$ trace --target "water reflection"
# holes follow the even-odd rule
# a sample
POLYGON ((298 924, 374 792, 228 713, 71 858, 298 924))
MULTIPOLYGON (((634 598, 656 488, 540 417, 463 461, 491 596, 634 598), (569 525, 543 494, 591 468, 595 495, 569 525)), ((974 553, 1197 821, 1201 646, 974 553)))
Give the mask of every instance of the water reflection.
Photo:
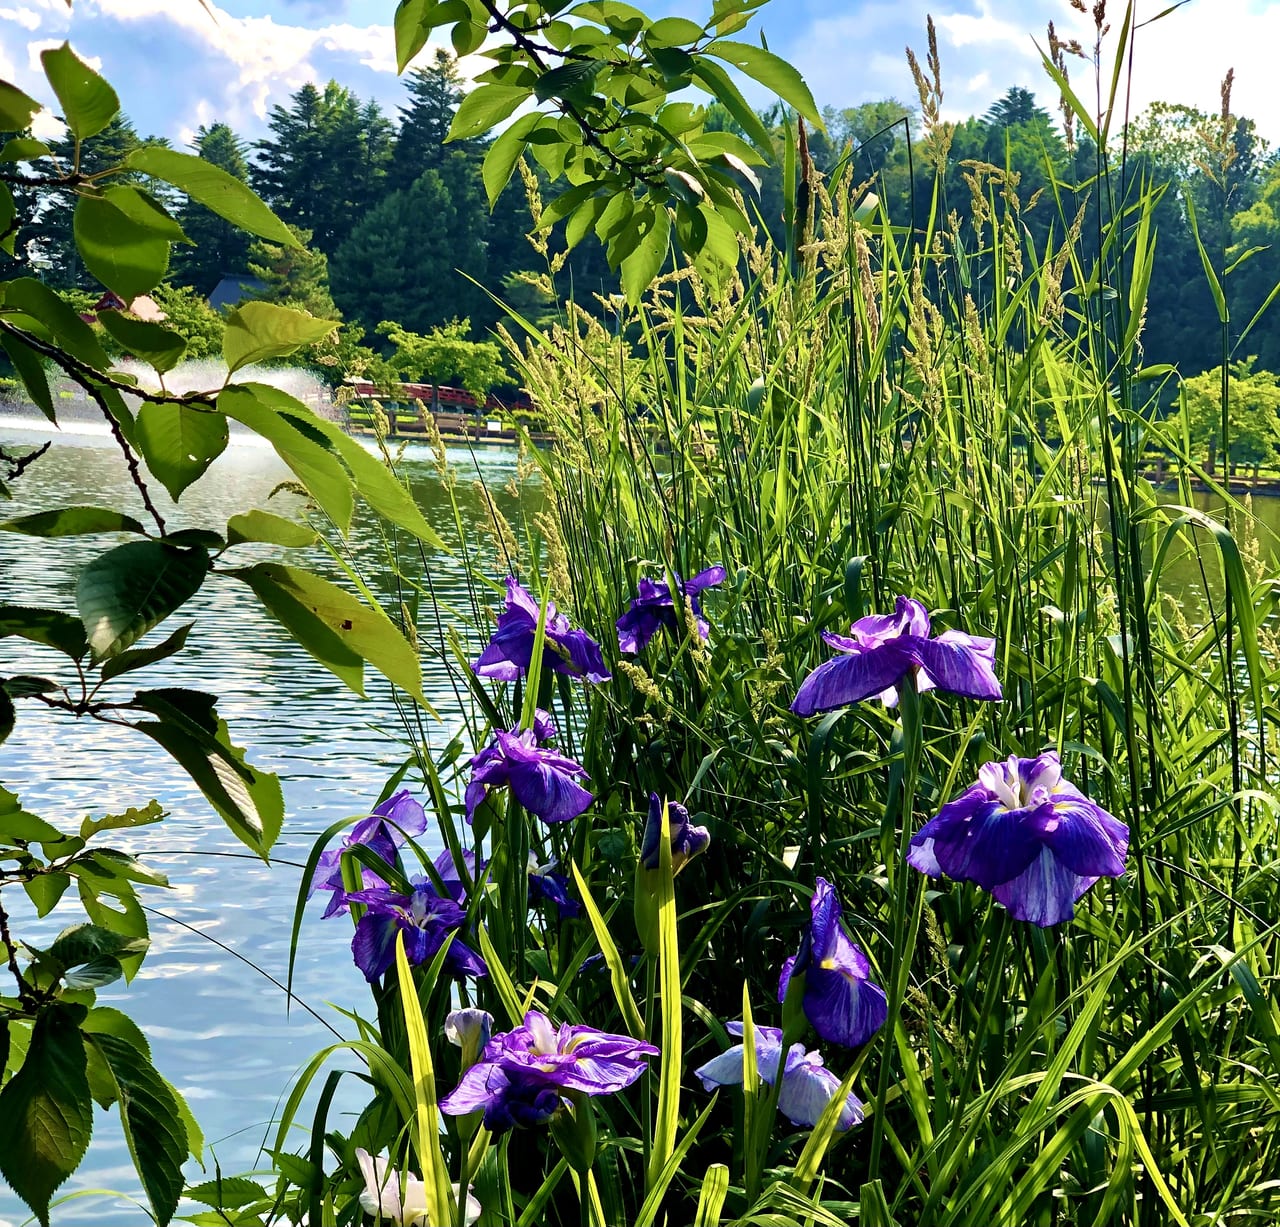
MULTIPOLYGON (((184 617, 196 619, 186 652, 147 671, 146 685, 200 687, 220 694, 220 711, 254 763, 282 774, 287 821, 271 867, 246 854, 188 780, 147 738, 125 729, 55 717, 30 703, 21 704, 16 731, 0 749, 0 779, 35 812, 64 823, 160 798, 171 814, 164 824, 113 834, 113 842, 167 870, 173 890, 145 889, 142 900, 152 907, 152 951, 132 987, 99 996, 125 1005, 150 1038, 156 1064, 188 1097, 225 1174, 251 1168, 293 1072, 334 1035, 297 1006, 286 1015, 284 996, 268 980, 208 939, 215 939, 283 982, 287 974, 290 927, 299 871, 314 836, 338 819, 364 811, 407 752, 387 683, 367 668, 368 701, 359 699, 296 647, 236 580, 215 578, 153 638, 157 641, 184 617)), ((113 439, 89 423, 61 436, 45 423, 0 415, 0 444, 28 451, 53 433, 55 446, 14 488, 14 502, 0 505, 3 517, 69 503, 122 507, 143 518, 141 500, 128 483, 113 439)), ((294 475, 254 439, 237 439, 177 507, 153 492, 170 526, 222 529, 230 515, 256 505, 294 516, 302 505, 297 496, 270 492, 294 475)), ((74 609, 74 569, 110 538, 44 542, 0 532, 0 601, 74 609)), ((363 979, 351 962, 347 921, 320 922, 317 906, 303 924, 294 991, 341 1031, 349 1028, 325 1002, 363 1009, 368 1001, 363 979)), ((93 1188, 139 1189, 115 1115, 98 1113, 88 1161, 62 1192, 93 1188)), ((127 1202, 84 1197, 53 1212, 58 1225, 139 1223, 142 1213, 127 1202)), ((484 477, 504 513, 514 518, 514 500, 501 489, 517 468, 513 452, 450 455, 463 471, 484 477)), ((443 526, 453 521, 428 453, 409 453, 404 465, 428 519, 443 526)), ((389 580, 383 540, 372 522, 356 522, 349 557, 375 589, 389 580)), ((65 659, 47 648, 0 639, 0 672, 60 673, 65 659)), ((454 735, 463 719, 453 690, 424 658, 425 691, 442 715, 442 725, 426 725, 437 747, 454 735)), ((459 607, 467 594, 457 561, 441 555, 430 559, 432 581, 442 602, 459 607)), ((11 905, 21 932, 43 937, 82 917, 69 905, 32 928, 29 912, 11 905)), ((484 511, 465 479, 459 489, 465 523, 474 530, 484 511)), ((18 1200, 0 1185, 0 1227, 27 1218, 18 1200)), ((308 552, 237 546, 240 557, 308 557, 308 552)), ((317 550, 311 561, 324 568, 327 556, 317 550)))

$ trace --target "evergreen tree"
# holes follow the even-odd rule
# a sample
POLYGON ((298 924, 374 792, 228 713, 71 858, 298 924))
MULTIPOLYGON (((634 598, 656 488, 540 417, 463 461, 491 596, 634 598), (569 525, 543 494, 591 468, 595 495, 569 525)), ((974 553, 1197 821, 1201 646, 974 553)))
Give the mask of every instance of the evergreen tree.
MULTIPOLYGON (((173 252, 173 278, 176 284, 190 286, 207 298, 224 275, 245 272, 251 236, 197 203, 189 200, 179 210, 178 219, 187 235, 197 246, 178 245, 173 252)), ((246 146, 227 124, 219 122, 199 129, 192 147, 198 155, 242 181, 248 180, 248 166, 245 158, 246 146)))
MULTIPOLYGON (((14 275, 37 275, 53 288, 100 290, 98 283, 84 268, 74 242, 73 219, 77 194, 67 189, 42 193, 44 205, 31 224, 20 233, 16 252, 27 265, 26 269, 14 269, 14 275)), ((91 175, 119 165, 141 142, 131 122, 122 114, 117 114, 101 132, 80 144, 78 168, 82 174, 91 175)), ((68 130, 60 140, 50 143, 51 156, 33 163, 33 176, 42 176, 67 173, 75 164, 76 142, 68 130)), ((126 176, 112 181, 123 182, 138 176, 126 176)))
POLYGON ((397 190, 408 188, 427 170, 440 170, 446 160, 459 152, 478 162, 483 152, 482 143, 470 139, 446 146, 445 142, 455 113, 463 95, 456 60, 446 49, 437 49, 433 64, 428 67, 416 67, 410 71, 406 83, 410 98, 408 105, 399 109, 400 120, 390 175, 391 186, 397 190))
POLYGON ((372 330, 383 320, 393 320, 409 332, 424 333, 458 316, 488 316, 485 292, 458 273, 488 284, 488 212, 474 165, 464 155, 447 159, 438 170, 427 170, 409 189, 391 193, 358 223, 349 240, 334 253, 331 272, 334 297, 343 314, 372 330))
POLYGON ((349 236, 354 220, 360 218, 384 196, 392 147, 390 125, 375 102, 362 104, 354 93, 331 80, 322 91, 308 83, 292 96, 290 108, 273 107, 269 126, 273 137, 257 143, 257 162, 250 170, 251 183, 269 201, 285 221, 312 232, 315 246, 328 256, 349 236))
POLYGON ((255 295, 257 299, 305 311, 318 318, 338 320, 342 318, 330 294, 328 262, 324 253, 310 247, 311 235, 306 230, 291 227, 302 246, 294 249, 259 239, 253 242, 248 251, 249 271, 263 283, 263 289, 255 295))

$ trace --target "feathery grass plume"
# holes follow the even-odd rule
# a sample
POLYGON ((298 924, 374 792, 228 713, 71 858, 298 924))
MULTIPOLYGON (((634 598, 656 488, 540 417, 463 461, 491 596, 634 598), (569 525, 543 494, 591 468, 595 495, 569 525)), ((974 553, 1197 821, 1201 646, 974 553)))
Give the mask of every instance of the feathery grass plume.
MULTIPOLYGON (((1049 21, 1047 32, 1050 60, 1061 75, 1064 82, 1069 83, 1069 73, 1066 60, 1068 54, 1084 59, 1084 51, 1077 39, 1062 40, 1058 37, 1054 22, 1049 21)), ((1074 152, 1076 148, 1075 112, 1065 92, 1059 90, 1059 107, 1062 117, 1065 145, 1068 152, 1074 152)), ((1084 12, 1082 3, 1078 11, 1084 12)))
POLYGON ((954 125, 942 119, 941 112, 943 93, 941 78, 941 67, 933 18, 930 14, 927 18, 927 56, 928 76, 923 72, 913 49, 908 46, 906 51, 909 67, 918 92, 925 134, 924 141, 927 159, 939 175, 944 172, 954 134, 954 125))
POLYGON ((510 524, 494 499, 492 493, 483 481, 477 480, 472 481, 472 488, 483 510, 480 526, 494 549, 494 561, 497 570, 512 574, 517 571, 520 554, 518 543, 510 524))
POLYGON ((617 665, 619 671, 639 694, 648 701, 655 704, 663 704, 662 692, 652 678, 642 666, 626 658, 621 658, 617 665))

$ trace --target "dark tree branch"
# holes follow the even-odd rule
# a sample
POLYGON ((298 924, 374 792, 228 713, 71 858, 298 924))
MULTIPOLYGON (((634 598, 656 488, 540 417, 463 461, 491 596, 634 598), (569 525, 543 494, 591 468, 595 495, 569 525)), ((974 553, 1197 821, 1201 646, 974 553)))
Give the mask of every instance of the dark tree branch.
POLYGON ((98 406, 110 426, 111 431, 125 458, 131 479, 140 494, 146 509, 155 522, 162 536, 167 532, 165 522, 152 501, 147 485, 142 477, 136 455, 124 437, 118 421, 107 402, 106 398, 101 389, 89 383, 84 389, 98 406))
POLYGON ((0 462, 7 466, 7 480, 15 480, 21 476, 25 469, 48 451, 51 446, 51 439, 37 449, 24 455, 17 455, 0 446, 0 462))
POLYGON ((213 409, 216 405, 216 392, 192 392, 178 395, 162 392, 153 392, 139 387, 124 380, 117 379, 0 317, 0 333, 6 333, 51 361, 88 391, 89 382, 155 403, 179 404, 198 409, 202 408, 213 409))
MULTIPOLYGON (((635 180, 651 186, 659 186, 662 182, 654 167, 622 157, 603 141, 602 135, 616 130, 622 125, 615 123, 599 128, 589 120, 583 112, 565 98, 557 98, 556 103, 561 112, 574 121, 582 132, 587 144, 608 159, 615 168, 635 180)), ((544 73, 550 70, 544 54, 553 54, 563 59, 592 59, 596 57, 573 55, 560 51, 543 47, 529 39, 526 32, 515 26, 505 14, 501 12, 495 0, 481 0, 491 19, 490 31, 508 36, 517 48, 525 52, 535 66, 544 73)))

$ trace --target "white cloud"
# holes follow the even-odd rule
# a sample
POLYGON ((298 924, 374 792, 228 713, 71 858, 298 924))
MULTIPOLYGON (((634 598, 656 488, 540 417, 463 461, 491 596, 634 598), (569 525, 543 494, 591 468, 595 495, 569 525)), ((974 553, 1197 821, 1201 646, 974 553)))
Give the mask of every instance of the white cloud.
POLYGON ((43 19, 40 13, 28 7, 20 7, 15 9, 7 8, 0 8, 0 22, 12 22, 29 31, 33 31, 39 28, 43 19))
POLYGON ((31 125, 32 135, 37 139, 48 143, 60 140, 66 131, 66 126, 48 107, 40 109, 33 118, 31 125))
MULTIPOLYGON (((1090 53, 1095 36, 1091 18, 1073 11, 1064 0, 848 0, 815 10, 811 20, 796 18, 781 31, 770 25, 769 10, 763 14, 775 50, 797 63, 821 105, 846 106, 889 95, 914 103, 915 91, 902 49, 907 44, 924 60, 927 15, 933 13, 941 56, 945 115, 954 120, 982 113, 1012 85, 1033 88, 1043 106, 1056 114, 1059 93, 1045 73, 1037 46, 1047 49, 1047 25, 1052 19, 1061 38, 1077 37, 1090 53)), ((1182 102, 1215 112, 1219 107, 1219 85, 1228 68, 1235 68, 1234 113, 1255 119, 1262 135, 1280 147, 1280 92, 1273 87, 1275 48, 1280 45, 1280 0, 1194 0, 1159 20, 1154 20, 1173 0, 1137 0, 1138 22, 1130 114, 1135 115, 1156 99, 1182 102)), ((1090 61, 1069 59, 1070 79, 1084 97, 1093 97, 1093 69, 1090 61)), ((1115 24, 1103 49, 1104 72, 1109 79, 1118 33, 1119 0, 1111 4, 1115 24)))
POLYGON ((1021 22, 1007 21, 996 16, 990 3, 985 0, 978 0, 979 13, 942 13, 935 17, 935 25, 947 35, 951 44, 957 47, 976 45, 987 47, 1003 43, 1022 49, 1026 41, 1026 32, 1021 22))
MULTIPOLYGON (((42 52, 60 47, 65 40, 60 38, 33 40, 27 44, 28 66, 31 71, 43 74, 43 67, 40 57, 42 52)), ((102 68, 102 60, 100 56, 90 55, 77 48, 73 48, 77 56, 94 70, 100 72, 102 68)))

